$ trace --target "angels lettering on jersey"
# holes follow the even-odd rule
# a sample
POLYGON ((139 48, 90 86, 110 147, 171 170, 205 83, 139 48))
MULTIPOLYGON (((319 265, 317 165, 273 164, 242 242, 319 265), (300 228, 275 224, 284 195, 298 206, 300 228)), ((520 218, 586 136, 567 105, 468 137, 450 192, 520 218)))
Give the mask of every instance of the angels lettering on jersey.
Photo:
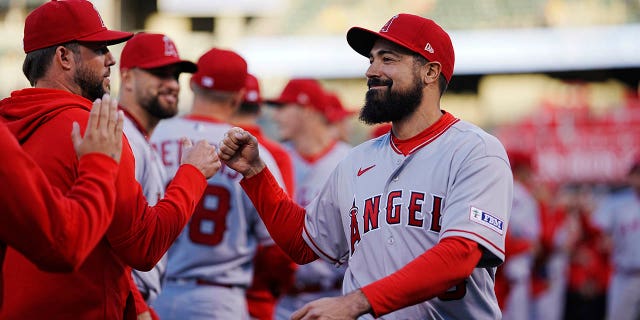
POLYGON ((351 256, 355 251, 356 247, 362 236, 372 231, 376 231, 379 227, 379 219, 383 219, 388 226, 398 225, 402 224, 408 227, 423 229, 427 225, 427 230, 436 233, 440 232, 441 226, 441 214, 444 197, 439 196, 429 195, 431 204, 430 215, 426 216, 422 213, 425 205, 426 193, 414 191, 408 192, 403 192, 403 190, 393 190, 384 195, 375 195, 364 200, 362 205, 363 209, 361 212, 356 204, 356 199, 354 196, 353 205, 349 211, 351 236, 350 240, 351 244, 351 256), (361 233, 358 222, 362 221, 363 229, 361 233), (383 202, 381 207, 381 198, 383 202))

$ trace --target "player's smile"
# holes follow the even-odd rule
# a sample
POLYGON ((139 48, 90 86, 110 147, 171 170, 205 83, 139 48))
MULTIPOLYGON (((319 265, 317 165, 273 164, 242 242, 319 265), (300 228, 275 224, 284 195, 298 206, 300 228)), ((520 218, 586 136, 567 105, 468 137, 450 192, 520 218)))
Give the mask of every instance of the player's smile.
POLYGON ((390 89, 393 84, 393 80, 382 80, 378 78, 370 78, 367 82, 367 83, 369 90, 380 89, 388 88, 390 89))

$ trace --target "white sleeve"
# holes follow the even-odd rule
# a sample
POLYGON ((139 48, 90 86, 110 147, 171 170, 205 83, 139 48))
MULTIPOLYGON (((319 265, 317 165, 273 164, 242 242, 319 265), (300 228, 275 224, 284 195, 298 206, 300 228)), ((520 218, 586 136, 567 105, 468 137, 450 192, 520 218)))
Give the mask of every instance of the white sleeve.
POLYGON ((348 241, 345 234, 338 204, 338 190, 344 190, 346 189, 337 187, 349 180, 340 178, 339 170, 335 169, 331 174, 318 195, 306 208, 305 222, 303 232, 303 238, 319 257, 332 263, 337 264, 343 264, 347 260, 349 253, 348 241))

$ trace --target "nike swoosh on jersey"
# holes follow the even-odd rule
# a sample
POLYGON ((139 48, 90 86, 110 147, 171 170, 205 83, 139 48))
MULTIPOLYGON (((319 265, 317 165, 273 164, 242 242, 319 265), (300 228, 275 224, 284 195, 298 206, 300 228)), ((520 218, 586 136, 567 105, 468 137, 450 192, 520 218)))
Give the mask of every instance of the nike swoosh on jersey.
POLYGON ((357 176, 360 176, 371 169, 377 165, 373 165, 363 169, 361 167, 358 171, 357 176))

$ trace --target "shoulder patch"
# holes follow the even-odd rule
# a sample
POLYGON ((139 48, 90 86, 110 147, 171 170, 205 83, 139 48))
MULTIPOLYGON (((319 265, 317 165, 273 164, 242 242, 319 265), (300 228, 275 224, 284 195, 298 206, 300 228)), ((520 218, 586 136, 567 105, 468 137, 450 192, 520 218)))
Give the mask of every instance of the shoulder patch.
POLYGON ((498 233, 502 235, 504 232, 504 222, 500 219, 489 213, 477 208, 472 206, 470 209, 470 220, 484 226, 489 228, 498 233))

